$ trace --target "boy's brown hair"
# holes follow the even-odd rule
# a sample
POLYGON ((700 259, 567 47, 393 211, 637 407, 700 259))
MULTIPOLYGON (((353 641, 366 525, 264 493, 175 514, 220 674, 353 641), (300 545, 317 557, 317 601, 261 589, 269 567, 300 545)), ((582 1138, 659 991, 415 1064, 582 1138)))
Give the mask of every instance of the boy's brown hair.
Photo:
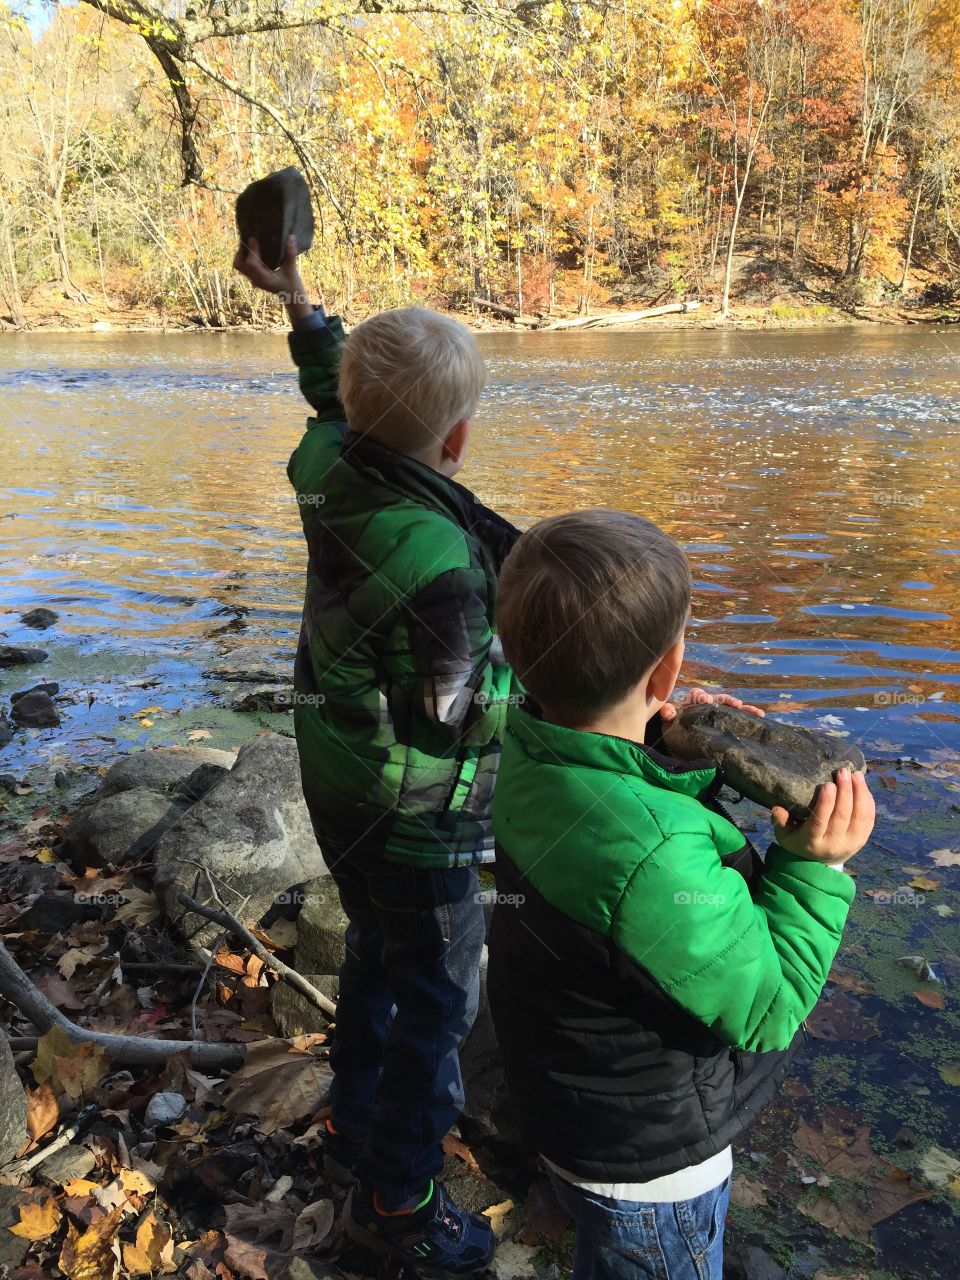
POLYGON ((690 606, 691 578, 686 558, 677 543, 648 519, 620 511, 597 509, 549 518, 524 533, 505 560, 500 579, 497 609, 498 628, 505 656, 528 692, 544 707, 574 721, 601 713, 623 700, 681 634, 690 606))

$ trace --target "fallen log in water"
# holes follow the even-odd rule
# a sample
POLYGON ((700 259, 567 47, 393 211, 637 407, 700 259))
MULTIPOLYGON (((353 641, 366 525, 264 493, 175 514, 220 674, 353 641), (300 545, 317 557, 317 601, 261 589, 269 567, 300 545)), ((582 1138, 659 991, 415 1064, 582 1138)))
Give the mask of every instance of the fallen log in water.
POLYGON ((625 311, 565 319, 543 326, 545 331, 554 331, 575 328, 586 328, 607 327, 626 324, 670 314, 685 313, 698 309, 701 304, 695 300, 686 302, 669 304, 637 311, 625 311))

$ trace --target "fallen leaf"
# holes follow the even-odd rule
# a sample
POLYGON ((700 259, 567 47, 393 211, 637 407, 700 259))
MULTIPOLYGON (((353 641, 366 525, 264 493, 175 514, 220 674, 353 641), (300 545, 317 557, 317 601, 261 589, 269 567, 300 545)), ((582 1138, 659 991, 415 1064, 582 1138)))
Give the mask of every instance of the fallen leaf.
POLYGON ((68 1198, 80 1198, 92 1195, 95 1192, 100 1190, 99 1184, 85 1178, 77 1178, 63 1184, 63 1191, 68 1198))
POLYGON ((245 1064, 232 1076, 225 1103, 227 1110, 234 1114, 256 1115, 261 1132, 269 1134, 315 1112, 327 1100, 332 1074, 328 1065, 309 1052, 305 1052, 287 1040, 274 1039, 250 1042, 247 1046, 245 1064))
POLYGON ((932 989, 920 989, 913 992, 914 997, 922 1004, 927 1007, 938 1010, 944 1009, 945 1005, 945 1000, 943 995, 940 991, 932 989))
POLYGON ((490 1268, 498 1280, 514 1280, 514 1278, 536 1276, 536 1271, 533 1261, 538 1251, 536 1247, 524 1245, 515 1241, 503 1241, 498 1247, 490 1268))
POLYGON ((155 722, 149 718, 144 718, 139 721, 142 728, 149 728, 154 727, 155 722))
POLYGON ((919 875, 913 877, 909 882, 910 886, 919 890, 926 891, 933 891, 940 888, 941 882, 924 875, 919 875))
POLYGON ((731 1184, 730 1203, 741 1209, 753 1209, 767 1204, 766 1191, 761 1183, 740 1174, 735 1174, 731 1184))
POLYGON ((932 851, 929 855, 936 865, 940 867, 960 866, 960 849, 942 848, 932 851))
POLYGON ((830 970, 827 980, 843 990, 859 995, 874 993, 875 988, 873 984, 868 980, 853 974, 834 965, 830 970))
POLYGON ((21 1206, 19 1221, 9 1229, 12 1234, 31 1241, 43 1240, 56 1233, 61 1221, 61 1212, 53 1196, 49 1194, 38 1203, 28 1203, 21 1206))
POLYGON ((36 1141, 51 1131, 59 1122, 59 1109, 55 1094, 49 1082, 41 1084, 36 1090, 27 1089, 27 1129, 31 1138, 36 1141))
POLYGON ((158 705, 144 708, 139 711, 134 713, 135 717, 138 718, 159 714, 162 712, 162 708, 158 705))
POLYGON ((72 978, 77 968, 92 963, 97 957, 98 951, 105 949, 107 943, 105 939, 103 945, 96 951, 83 948, 71 948, 63 954, 58 962, 58 970, 65 979, 72 978))
POLYGON ((103 1049, 96 1044, 73 1042, 61 1027, 54 1027, 38 1039, 36 1057, 30 1066, 36 1082, 41 1085, 48 1082, 55 1091, 65 1091, 73 1098, 80 1098, 102 1080, 109 1070, 109 1062, 103 1049))
POLYGON ((61 1009, 78 1010, 84 1007, 83 1002, 68 981, 56 974, 48 974, 36 980, 36 986, 54 1005, 61 1009))
POLYGON ((123 1245, 123 1264, 125 1269, 133 1275, 152 1274, 158 1271, 168 1274, 177 1270, 174 1256, 173 1233, 171 1227, 152 1212, 147 1212, 138 1224, 135 1242, 123 1245))
POLYGON ((943 1064, 937 1068, 945 1083, 952 1085, 960 1086, 960 1062, 943 1064))
POLYGON ((327 1198, 308 1204, 298 1216, 294 1225, 292 1248, 295 1253, 315 1247, 327 1238, 333 1226, 335 1214, 333 1202, 327 1198))
POLYGON ((539 1179, 531 1186, 524 1208, 524 1222, 546 1239, 557 1244, 572 1226, 569 1216, 561 1206, 550 1182, 545 1179, 539 1179))
POLYGON ((810 1035, 817 1039, 828 1041, 863 1041, 877 1037, 879 1033, 877 1026, 862 1014, 851 998, 842 991, 837 991, 828 999, 821 998, 804 1022, 810 1035))
POLYGON ((208 739, 212 736, 209 730, 201 728, 195 728, 187 732, 186 736, 188 741, 194 742, 208 739))
POLYGON ((511 1200, 505 1200, 484 1210, 482 1215, 488 1218, 493 1234, 498 1241, 503 1239, 508 1229, 508 1220, 515 1207, 515 1202, 511 1200))
POLYGON ((483 1173, 472 1151, 466 1144, 452 1133, 447 1133, 442 1142, 442 1148, 445 1155, 450 1156, 456 1156, 464 1162, 474 1173, 483 1177, 483 1173))
POLYGON ((68 1224, 68 1233, 58 1260, 60 1269, 69 1280, 114 1280, 120 1269, 120 1248, 116 1236, 119 1224, 124 1212, 124 1206, 120 1205, 97 1221, 90 1224, 82 1235, 72 1222, 68 1224))
POLYGON ((148 924, 159 918, 161 914, 161 906, 154 893, 131 886, 124 889, 121 895, 126 901, 117 911, 114 918, 118 921, 133 921, 139 924, 148 924))
POLYGON ((46 864, 51 864, 57 860, 51 847, 41 847, 36 854, 36 860, 41 863, 46 864))
POLYGON ((939 1189, 948 1191, 951 1196, 960 1199, 960 1161, 950 1153, 932 1144, 920 1159, 920 1168, 923 1174, 930 1183, 939 1189))
POLYGON ((952 916, 954 912, 952 908, 946 904, 941 903, 935 905, 934 908, 935 913, 944 918, 952 916))

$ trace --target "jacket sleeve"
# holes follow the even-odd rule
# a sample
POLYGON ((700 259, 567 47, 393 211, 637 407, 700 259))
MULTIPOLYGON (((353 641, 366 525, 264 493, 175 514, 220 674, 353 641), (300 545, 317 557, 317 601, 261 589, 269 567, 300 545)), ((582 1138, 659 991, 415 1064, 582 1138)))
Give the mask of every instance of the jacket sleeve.
POLYGON ((340 357, 344 336, 341 319, 331 316, 321 325, 289 333, 288 340, 291 356, 298 369, 300 390, 320 420, 343 420, 345 416, 338 392, 338 380, 340 357))
POLYGON ((407 605, 406 618, 414 679, 421 683, 424 709, 428 717, 466 745, 484 746, 503 734, 509 698, 514 686, 511 668, 507 665, 487 615, 487 582, 481 571, 469 568, 457 568, 442 573, 419 591, 407 605))
POLYGON ((750 1051, 785 1050, 820 995, 839 944, 855 886, 850 876, 772 845, 754 895, 739 871, 722 863, 709 834, 669 836, 637 867, 624 889, 613 918, 613 941, 629 959, 653 978, 662 991, 708 1027, 726 1045, 750 1051))

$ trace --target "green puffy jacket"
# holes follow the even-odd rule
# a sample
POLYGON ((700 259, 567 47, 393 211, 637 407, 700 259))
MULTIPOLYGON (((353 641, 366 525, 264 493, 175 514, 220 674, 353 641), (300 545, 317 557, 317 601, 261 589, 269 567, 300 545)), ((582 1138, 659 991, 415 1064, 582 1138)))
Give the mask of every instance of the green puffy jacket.
POLYGON ((841 937, 855 883, 846 874, 772 846, 763 863, 738 829, 711 805, 717 772, 709 762, 678 763, 651 746, 556 726, 517 706, 510 709, 494 806, 498 898, 489 938, 488 994, 516 1111, 533 1146, 560 1167, 592 1181, 641 1181, 698 1163, 734 1141, 779 1087, 803 1022, 822 990, 841 937))
POLYGON ((500 655, 492 624, 498 571, 518 532, 464 488, 425 465, 349 431, 336 390, 342 325, 332 317, 324 329, 290 334, 290 350, 300 371, 300 388, 316 411, 287 468, 295 490, 309 553, 304 611, 295 676, 295 721, 305 795, 322 843, 358 858, 379 858, 426 867, 448 867, 492 859, 491 811, 492 792, 513 676, 500 655))

